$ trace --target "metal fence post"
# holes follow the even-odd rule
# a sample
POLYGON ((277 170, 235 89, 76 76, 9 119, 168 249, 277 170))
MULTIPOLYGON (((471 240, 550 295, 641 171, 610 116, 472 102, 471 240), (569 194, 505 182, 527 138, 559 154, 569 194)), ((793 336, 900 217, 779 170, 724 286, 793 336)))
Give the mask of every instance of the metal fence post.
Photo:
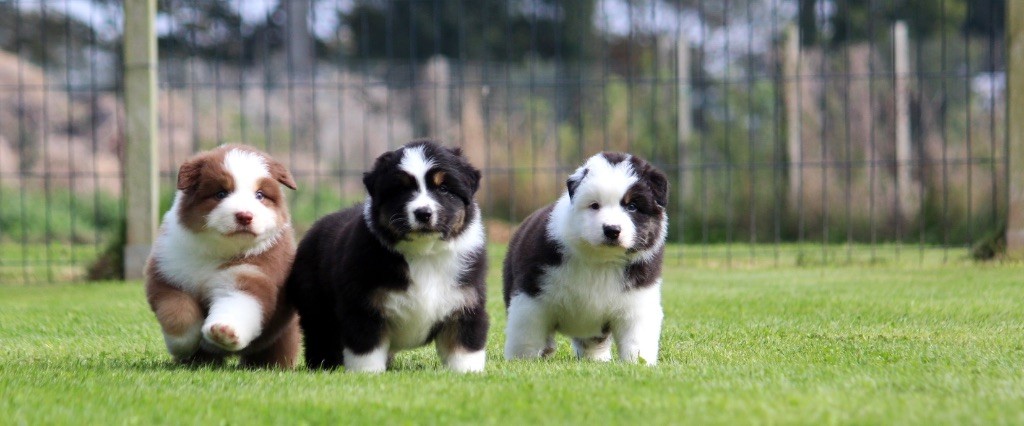
POLYGON ((1024 4, 1019 1, 1008 1, 1006 5, 1007 81, 1007 114, 1006 119, 1008 152, 1009 156, 1008 183, 1008 216, 1006 236, 1007 242, 1007 256, 1016 259, 1024 259, 1024 63, 1021 62, 1024 57, 1024 4))
POLYGON ((127 119, 124 157, 123 161, 124 175, 123 182, 126 224, 124 262, 125 278, 131 280, 142 279, 143 270, 156 234, 159 203, 158 198, 157 133, 157 49, 155 32, 156 0, 125 0, 124 12, 124 96, 127 119))

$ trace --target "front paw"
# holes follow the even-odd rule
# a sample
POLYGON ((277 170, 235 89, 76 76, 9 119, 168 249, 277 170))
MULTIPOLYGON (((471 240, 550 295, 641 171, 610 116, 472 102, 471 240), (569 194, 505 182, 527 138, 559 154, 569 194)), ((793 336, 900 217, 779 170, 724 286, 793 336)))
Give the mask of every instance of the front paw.
POLYGON ((239 335, 235 328, 230 325, 222 323, 212 323, 203 328, 203 336, 206 341, 221 349, 233 352, 243 349, 245 345, 239 337, 239 335))

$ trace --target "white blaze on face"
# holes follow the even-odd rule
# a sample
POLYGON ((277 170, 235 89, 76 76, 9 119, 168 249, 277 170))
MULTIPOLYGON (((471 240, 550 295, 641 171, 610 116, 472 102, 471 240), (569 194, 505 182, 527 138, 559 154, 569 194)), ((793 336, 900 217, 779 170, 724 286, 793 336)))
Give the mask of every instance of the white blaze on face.
POLYGON ((278 228, 276 213, 265 205, 258 199, 256 194, 259 189, 260 180, 271 176, 265 161, 261 155, 243 150, 234 149, 227 153, 224 160, 224 166, 234 181, 234 189, 210 213, 207 218, 207 226, 222 234, 229 234, 243 229, 247 229, 256 234, 257 240, 278 228), (237 221, 236 217, 237 213, 252 213, 252 221, 248 228, 243 228, 237 221))
POLYGON ((617 245, 627 249, 633 247, 636 230, 629 213, 622 204, 622 200, 629 188, 639 180, 627 156, 625 160, 613 165, 602 155, 598 154, 590 158, 573 176, 580 176, 587 170, 572 198, 569 217, 564 225, 567 237, 581 240, 594 246, 605 244, 609 241, 604 230, 606 226, 618 227, 620 231, 617 240, 613 240, 617 245))
POLYGON ((440 204, 429 195, 426 182, 426 175, 434 165, 434 161, 426 157, 423 146, 403 149, 403 157, 398 167, 415 179, 417 186, 412 198, 406 206, 407 222, 415 229, 422 228, 421 224, 417 221, 414 213, 417 209, 426 208, 431 214, 429 226, 434 227, 437 222, 437 214, 440 204))

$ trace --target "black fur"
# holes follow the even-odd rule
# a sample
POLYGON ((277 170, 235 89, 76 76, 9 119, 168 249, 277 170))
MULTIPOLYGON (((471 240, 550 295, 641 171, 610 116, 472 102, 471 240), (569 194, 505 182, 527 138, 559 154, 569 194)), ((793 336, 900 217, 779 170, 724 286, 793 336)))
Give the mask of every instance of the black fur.
MULTIPOLYGON (((289 301, 297 308, 305 338, 305 358, 308 367, 329 369, 344 365, 343 348, 362 355, 376 348, 389 330, 386 316, 381 304, 388 292, 403 292, 411 286, 406 259, 393 245, 409 237, 410 224, 389 219, 411 199, 415 186, 410 187, 398 166, 404 149, 421 146, 436 165, 427 175, 444 171, 445 191, 439 191, 440 185, 430 184, 429 189, 441 205, 438 229, 443 228, 442 239, 458 238, 469 224, 479 220, 473 196, 479 186, 480 172, 467 163, 458 150, 448 149, 428 141, 415 141, 401 149, 383 154, 377 160, 372 170, 364 175, 364 183, 371 197, 371 220, 365 220, 362 205, 328 215, 316 222, 299 245, 293 269, 286 285, 289 301)), ((460 309, 453 310, 449 316, 433 325, 425 345, 442 334, 455 336, 453 345, 472 351, 484 349, 489 324, 485 304, 486 255, 484 246, 463 256, 464 266, 460 275, 451 277, 453 284, 475 295, 460 309)))
POLYGON ((504 303, 507 308, 514 293, 523 292, 534 298, 541 293, 541 277, 544 273, 545 268, 562 264, 563 254, 559 245, 547 237, 546 226, 554 205, 550 205, 535 212, 522 223, 511 239, 503 267, 503 293, 504 303))
MULTIPOLYGON (((515 294, 524 293, 535 298, 542 293, 542 277, 548 267, 561 265, 565 257, 558 242, 553 241, 545 230, 555 204, 551 204, 535 212, 523 222, 513 235, 503 266, 503 296, 506 308, 515 294)), ((630 214, 638 234, 636 238, 637 244, 628 250, 630 254, 649 250, 662 242, 661 221, 666 213, 668 190, 668 179, 662 172, 640 157, 614 152, 603 152, 602 156, 614 165, 628 160, 639 178, 638 182, 628 189, 622 201, 623 205, 634 202, 638 209, 630 214)), ((625 288, 644 288, 654 284, 661 275, 664 252, 663 246, 657 249, 648 261, 638 259, 624 264, 625 288)), ((567 191, 571 197, 581 182, 587 177, 589 169, 584 169, 582 173, 567 180, 567 191)))

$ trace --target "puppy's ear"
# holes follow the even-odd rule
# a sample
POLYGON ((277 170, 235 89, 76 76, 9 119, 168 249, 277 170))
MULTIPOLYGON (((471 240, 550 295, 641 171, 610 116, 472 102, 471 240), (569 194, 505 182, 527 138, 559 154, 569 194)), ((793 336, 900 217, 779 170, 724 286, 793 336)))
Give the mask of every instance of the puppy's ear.
POLYGON ((266 160, 268 163, 268 168, 272 177, 280 183, 293 190, 297 190, 297 186, 291 174, 284 165, 278 161, 268 157, 266 160))
POLYGON ((466 178, 468 181, 469 188, 471 189, 471 194, 475 194, 478 190, 482 176, 481 172, 469 162, 468 158, 464 154, 461 147, 447 147, 446 149, 457 158, 462 168, 468 170, 466 178))
POLYGON ((663 208, 667 208, 669 185, 668 180, 665 174, 656 168, 648 164, 645 166, 643 176, 647 181, 652 193, 655 202, 663 208))
POLYGON ((373 169, 371 171, 363 173, 363 183, 365 188, 368 194, 373 195, 375 186, 376 177, 376 173, 373 169))
POLYGON ((468 167, 468 177, 470 185, 471 191, 474 195, 478 191, 482 175, 480 171, 471 165, 466 162, 466 166, 468 167))
POLYGON ((378 157, 375 161, 373 168, 369 171, 363 174, 363 182, 368 194, 373 195, 375 190, 377 177, 381 171, 387 164, 392 163, 397 155, 395 151, 388 151, 378 157))
POLYGON ((198 184, 202 169, 205 164, 206 160, 204 157, 197 157, 188 160, 180 166, 177 178, 177 190, 185 190, 193 188, 198 184))
POLYGON ((571 200, 573 198, 577 188, 588 173, 589 169, 584 168, 581 172, 578 172, 570 176, 566 183, 567 191, 571 200))

